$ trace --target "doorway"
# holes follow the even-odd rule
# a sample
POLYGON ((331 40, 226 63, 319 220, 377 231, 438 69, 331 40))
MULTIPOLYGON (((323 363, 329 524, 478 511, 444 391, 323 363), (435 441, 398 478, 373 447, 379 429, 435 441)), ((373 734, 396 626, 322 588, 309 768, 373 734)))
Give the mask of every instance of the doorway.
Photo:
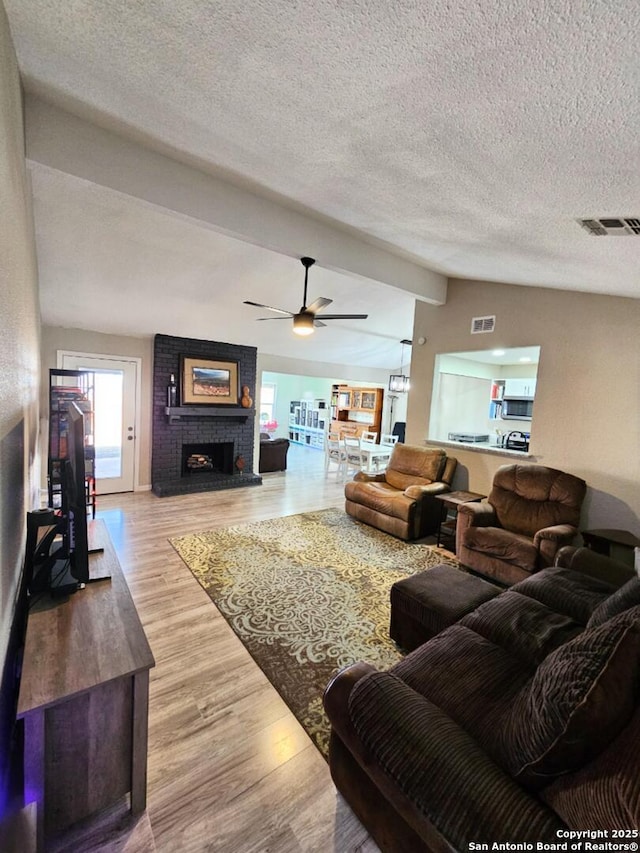
POLYGON ((94 437, 96 486, 99 494, 106 494, 133 491, 138 460, 137 445, 138 410, 140 370, 140 359, 112 356, 58 351, 58 366, 63 369, 84 370, 93 374, 93 388, 95 433, 94 437))

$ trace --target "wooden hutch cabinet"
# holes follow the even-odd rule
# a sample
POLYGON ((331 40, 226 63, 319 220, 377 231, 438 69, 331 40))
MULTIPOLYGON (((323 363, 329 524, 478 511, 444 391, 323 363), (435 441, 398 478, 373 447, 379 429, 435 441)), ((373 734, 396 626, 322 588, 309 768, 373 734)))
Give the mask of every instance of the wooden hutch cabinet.
POLYGON ((332 432, 352 431, 359 436, 366 431, 376 432, 379 442, 382 425, 382 411, 384 391, 382 388, 361 388, 335 384, 332 388, 330 413, 331 417, 330 428, 332 432))

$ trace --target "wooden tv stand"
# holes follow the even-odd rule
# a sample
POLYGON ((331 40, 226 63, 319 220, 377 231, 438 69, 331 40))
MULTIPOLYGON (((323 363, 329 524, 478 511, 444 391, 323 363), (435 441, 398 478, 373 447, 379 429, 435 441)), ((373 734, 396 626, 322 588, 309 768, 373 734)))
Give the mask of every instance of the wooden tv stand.
POLYGON ((67 599, 53 600, 47 595, 35 603, 29 615, 17 718, 25 720, 24 771, 25 804, 36 801, 38 849, 43 850, 45 838, 102 809, 130 793, 131 813, 140 813, 146 808, 146 785, 149 669, 156 664, 104 523, 100 520, 89 522, 89 545, 105 551, 90 555, 90 578, 110 576, 110 580, 90 584, 67 599))

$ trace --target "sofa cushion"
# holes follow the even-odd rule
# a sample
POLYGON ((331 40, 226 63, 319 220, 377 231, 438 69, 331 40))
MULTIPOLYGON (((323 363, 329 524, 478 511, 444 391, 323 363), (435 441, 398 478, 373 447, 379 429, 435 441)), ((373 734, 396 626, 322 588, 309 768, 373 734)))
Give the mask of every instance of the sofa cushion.
POLYGON ((461 619, 460 623, 519 657, 528 665, 534 667, 543 661, 549 653, 582 632, 584 626, 562 613, 557 613, 542 603, 521 594, 512 589, 483 604, 461 619))
POLYGON ((410 521, 410 515, 415 506, 415 500, 406 497, 403 493, 384 482, 370 482, 350 481, 345 484, 345 495, 346 499, 388 516, 398 518, 406 522, 410 521))
POLYGON ((568 616, 582 625, 586 625, 594 610, 614 592, 615 587, 604 580, 571 569, 555 566, 547 568, 516 584, 512 590, 537 600, 557 612, 568 616))
POLYGON ((410 445, 396 444, 394 448, 385 473, 386 482, 391 486, 402 491, 410 485, 425 485, 440 480, 446 464, 446 452, 439 449, 418 448, 410 445))
POLYGON ((487 757, 476 743, 437 707, 389 673, 375 672, 361 678, 350 693, 348 707, 350 719, 361 742, 388 779, 430 820, 446 840, 446 849, 467 849, 470 839, 487 843, 524 841, 534 837, 539 840, 555 840, 562 825, 554 814, 521 789, 487 757))
POLYGON ((541 797, 568 826, 607 830, 613 827, 640 827, 640 775, 637 770, 640 763, 640 708, 635 711, 630 722, 609 746, 604 749, 595 759, 575 772, 561 777, 541 792, 541 797))
POLYGON ((458 623, 446 629, 412 652, 388 670, 447 713, 482 745, 495 741, 496 720, 507 713, 514 698, 535 672, 534 667, 528 665, 510 651, 486 639, 470 629, 458 623))
POLYGON ((536 567, 538 553, 532 541, 523 535, 515 534, 497 527, 469 527, 464 534, 464 546, 471 550, 514 565, 526 571, 531 571, 536 567))
POLYGON ((515 699, 509 712, 496 727, 499 732, 497 746, 502 761, 513 776, 527 787, 535 789, 546 785, 559 775, 574 771, 596 756, 621 730, 631 717, 638 697, 638 682, 640 671, 640 606, 626 611, 595 628, 587 629, 580 635, 551 653, 539 667, 535 675, 515 699))
POLYGON ((604 600, 593 612, 589 620, 587 627, 594 627, 599 625, 630 608, 640 604, 640 578, 634 577, 627 582, 614 593, 604 600))

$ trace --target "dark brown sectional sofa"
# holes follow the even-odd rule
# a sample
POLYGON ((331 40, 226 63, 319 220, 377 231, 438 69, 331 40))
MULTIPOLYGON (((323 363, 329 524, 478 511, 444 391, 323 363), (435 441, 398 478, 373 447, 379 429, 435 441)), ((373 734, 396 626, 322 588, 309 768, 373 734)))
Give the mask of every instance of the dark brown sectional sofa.
POLYGON ((565 843, 568 830, 631 829, 640 827, 640 581, 628 567, 586 549, 563 548, 555 564, 495 596, 416 649, 386 673, 361 662, 341 672, 327 687, 324 702, 331 723, 330 768, 336 785, 384 851, 469 851, 471 843, 518 842, 565 843))

